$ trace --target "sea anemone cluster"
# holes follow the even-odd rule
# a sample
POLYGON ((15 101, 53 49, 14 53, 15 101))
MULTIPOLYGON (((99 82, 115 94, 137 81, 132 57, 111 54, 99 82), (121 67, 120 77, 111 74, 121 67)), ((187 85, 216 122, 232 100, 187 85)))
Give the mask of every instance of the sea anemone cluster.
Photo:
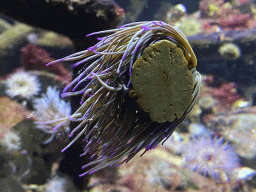
POLYGON ((28 72, 22 71, 17 71, 9 76, 6 81, 6 94, 12 98, 14 97, 18 97, 26 99, 29 99, 38 94, 40 90, 40 86, 41 86, 37 77, 37 76, 32 75, 28 72))
POLYGON ((33 105, 34 107, 37 120, 35 121, 36 125, 37 128, 40 129, 45 132, 52 135, 52 138, 49 140, 50 142, 57 133, 58 138, 59 137, 65 135, 70 132, 69 131, 69 122, 65 121, 61 123, 55 121, 56 119, 60 120, 69 116, 70 116, 71 110, 70 103, 65 102, 64 100, 60 98, 60 93, 61 92, 57 91, 57 87, 54 87, 48 86, 46 94, 42 94, 42 98, 34 99, 33 101, 33 105), (50 120, 54 120, 51 124, 50 120), (47 124, 43 123, 47 121, 47 124))
POLYGON ((224 171, 226 173, 230 175, 234 169, 240 167, 239 159, 238 156, 230 144, 224 142, 223 138, 198 137, 200 138, 195 138, 187 142, 187 146, 183 147, 182 156, 185 162, 185 166, 189 169, 197 172, 206 176, 208 176, 218 181, 219 179, 219 175, 220 171, 224 171))
POLYGON ((200 74, 196 70, 197 61, 194 53, 187 39, 181 31, 161 21, 152 21, 150 22, 137 22, 123 25, 116 29, 92 33, 86 36, 110 34, 106 36, 98 38, 99 42, 86 50, 71 55, 47 64, 48 65, 57 62, 79 60, 71 66, 81 68, 75 79, 65 87, 61 95, 62 97, 80 95, 81 97, 80 106, 72 115, 60 120, 55 121, 59 123, 64 123, 68 121, 72 121, 80 123, 71 132, 70 137, 79 132, 71 142, 61 151, 64 151, 72 145, 75 141, 84 136, 85 145, 84 152, 81 156, 88 154, 92 157, 97 156, 97 158, 83 167, 83 169, 91 165, 95 166, 79 176, 91 173, 113 164, 118 165, 124 162, 128 162, 132 158, 142 149, 145 149, 142 155, 147 151, 156 147, 163 139, 167 139, 178 125, 183 121, 192 109, 198 97, 201 78, 200 74))

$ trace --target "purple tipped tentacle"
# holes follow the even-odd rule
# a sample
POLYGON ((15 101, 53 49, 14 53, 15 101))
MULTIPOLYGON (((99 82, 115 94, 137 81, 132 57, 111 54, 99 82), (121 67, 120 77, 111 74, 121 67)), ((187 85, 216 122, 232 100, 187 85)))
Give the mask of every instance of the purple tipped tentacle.
POLYGON ((80 101, 81 106, 82 104, 85 100, 86 95, 87 96, 89 97, 93 96, 88 94, 94 90, 90 88, 85 91, 84 92, 80 101))
POLYGON ((160 26, 164 26, 162 25, 156 22, 159 22, 157 21, 151 21, 151 23, 153 23, 155 25, 160 26))
POLYGON ((152 146, 157 139, 158 138, 154 138, 154 140, 153 138, 148 146, 147 144, 146 150, 150 150, 152 146))
MULTIPOLYGON (((88 74, 88 75, 84 77, 84 78, 77 82, 77 84, 73 87, 72 91, 75 91, 79 85, 80 85, 84 82, 91 79, 90 76, 91 78, 91 74, 88 74)), ((89 84, 91 81, 85 86, 88 87, 89 85, 89 84)), ((84 90, 83 88, 82 90, 84 90)))
POLYGON ((153 34, 150 35, 151 32, 152 34, 152 31, 151 29, 150 31, 149 31, 141 36, 140 40, 138 41, 133 51, 132 52, 130 63, 129 72, 129 76, 131 76, 132 67, 134 59, 134 57, 135 53, 139 50, 138 49, 141 45, 147 36, 150 36, 148 37, 149 39, 152 35, 153 37, 153 34))
POLYGON ((143 25, 141 26, 142 32, 143 33, 148 30, 150 29, 150 27, 146 25, 143 25))
MULTIPOLYGON (((72 137, 76 131, 80 129, 83 125, 87 123, 89 121, 86 119, 84 119, 80 124, 73 129, 69 135, 69 137, 72 137)), ((84 129, 89 126, 87 125, 85 125, 84 129)), ((86 131, 86 130, 85 129, 85 131, 86 131)))
POLYGON ((65 149, 68 149, 72 144, 73 146, 73 142, 74 144, 84 133, 87 129, 87 125, 72 141, 64 148, 60 151, 63 152, 67 150, 65 149))
POLYGON ((88 37, 94 35, 107 33, 111 33, 119 30, 120 29, 110 29, 112 30, 107 30, 95 32, 88 34, 85 36, 88 37))
POLYGON ((62 90, 62 93, 68 92, 67 91, 73 84, 74 82, 75 84, 75 80, 73 81, 63 88, 65 89, 62 90))
POLYGON ((61 98, 69 97, 70 96, 81 95, 82 94, 81 91, 77 91, 75 92, 69 92, 61 93, 61 98))
POLYGON ((174 39, 168 36, 166 36, 166 38, 177 44, 179 43, 174 39))
POLYGON ((92 154, 89 159, 93 159, 93 158, 95 155, 96 154, 92 154))
POLYGON ((107 38, 105 37, 97 37, 97 40, 100 41, 105 40, 107 38))
POLYGON ((129 51, 131 48, 131 44, 133 43, 135 42, 133 42, 135 38, 139 36, 143 31, 143 29, 140 30, 134 34, 132 38, 130 40, 124 53, 122 57, 117 70, 117 74, 121 73, 120 72, 120 70, 122 63, 127 55, 129 51))
POLYGON ((138 25, 143 25, 148 22, 135 22, 131 23, 128 23, 118 27, 122 29, 123 28, 129 28, 131 26, 135 25, 140 26, 138 25))
POLYGON ((89 50, 96 54, 103 55, 111 55, 120 54, 120 55, 124 53, 125 52, 109 52, 105 50, 100 52, 99 52, 93 49, 95 48, 91 47, 90 46, 90 50, 88 47, 88 51, 89 50))
POLYGON ((46 66, 48 66, 54 63, 61 62, 65 59, 64 58, 60 58, 62 59, 55 60, 46 64, 46 66))
POLYGON ((76 67, 81 64, 86 62, 99 56, 97 55, 92 55, 88 57, 86 57, 86 58, 79 61, 71 65, 72 68, 76 67))
POLYGON ((94 95, 89 93, 93 91, 92 89, 87 89, 89 90, 86 90, 82 96, 81 100, 80 101, 80 105, 82 105, 85 101, 86 100, 85 97, 91 97, 94 95))
POLYGON ((139 156, 141 157, 149 150, 146 150, 145 148, 144 152, 139 156))
POLYGON ((134 151, 134 153, 136 153, 140 150, 143 145, 145 141, 144 139, 141 143, 140 141, 140 143, 136 148, 134 151))

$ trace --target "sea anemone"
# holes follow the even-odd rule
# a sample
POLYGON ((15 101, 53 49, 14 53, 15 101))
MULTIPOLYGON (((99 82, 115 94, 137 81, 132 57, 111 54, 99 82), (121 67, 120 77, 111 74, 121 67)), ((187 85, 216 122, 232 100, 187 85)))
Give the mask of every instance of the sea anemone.
POLYGON ((226 43, 224 44, 220 47, 219 47, 218 51, 222 58, 228 60, 234 60, 238 59, 241 55, 241 51, 239 47, 239 46, 236 45, 232 43, 226 43))
POLYGON ((127 162, 137 154, 141 149, 145 148, 145 152, 156 147, 163 139, 167 139, 178 125, 184 120, 195 104, 198 96, 201 79, 200 75, 196 70, 197 61, 193 51, 184 35, 177 29, 161 21, 152 21, 150 22, 139 22, 127 24, 116 29, 92 33, 87 36, 99 34, 113 33, 107 36, 99 38, 99 42, 86 50, 71 55, 55 61, 48 64, 61 61, 67 61, 80 60, 71 66, 75 67, 83 65, 83 69, 73 81, 63 89, 62 97, 68 96, 81 95, 81 105, 74 114, 61 120, 81 122, 78 126, 71 131, 70 138, 79 130, 81 130, 79 134, 61 151, 64 151, 83 135, 85 135, 84 141, 86 142, 83 155, 88 154, 99 157, 95 160, 82 167, 84 168, 93 165, 97 165, 79 176, 94 172, 108 166, 115 164, 127 162), (71 87, 71 91, 67 92, 71 87))
POLYGON ((37 76, 32 75, 28 72, 23 71, 19 71, 12 74, 8 77, 6 81, 6 85, 7 89, 6 90, 6 94, 11 97, 15 97, 18 96, 22 98, 29 99, 35 95, 37 95, 40 90, 40 84, 38 79, 37 76))
POLYGON ((36 122, 35 122, 38 129, 40 129, 45 132, 52 135, 52 137, 47 141, 51 141, 56 134, 59 138, 69 133, 69 123, 68 121, 64 121, 61 123, 55 121, 56 119, 60 120, 70 115, 71 111, 70 103, 65 102, 64 100, 60 99, 60 92, 56 90, 58 88, 49 86, 46 93, 42 95, 42 98, 35 99, 33 100, 33 104, 35 111, 36 116, 37 118, 36 122), (53 123, 49 122, 49 120, 53 120, 53 123), (48 123, 44 124, 45 121, 48 121, 48 123))
POLYGON ((219 179, 219 172, 222 171, 230 175, 234 169, 240 167, 238 155, 237 155, 232 147, 228 143, 224 143, 224 139, 220 138, 201 137, 187 142, 187 146, 184 147, 182 153, 185 162, 185 166, 191 170, 196 171, 201 174, 208 176, 218 181, 219 179))

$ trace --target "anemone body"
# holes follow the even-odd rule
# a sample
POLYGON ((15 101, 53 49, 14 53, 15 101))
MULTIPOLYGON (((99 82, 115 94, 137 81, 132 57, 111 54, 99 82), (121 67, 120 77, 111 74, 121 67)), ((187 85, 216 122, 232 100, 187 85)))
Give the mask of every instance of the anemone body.
POLYGON ((69 61, 78 60, 73 66, 83 65, 83 68, 72 82, 65 87, 62 93, 62 97, 78 95, 82 95, 81 105, 74 114, 61 121, 79 122, 78 126, 72 130, 70 137, 77 134, 73 140, 61 151, 64 151, 83 135, 85 144, 84 153, 80 155, 90 154, 98 158, 82 167, 95 166, 79 176, 94 172, 107 166, 116 165, 127 162, 138 153, 141 149, 145 149, 143 154, 147 151, 156 147, 163 139, 167 139, 178 125, 184 120, 193 107, 198 97, 201 76, 195 69, 197 63, 195 55, 186 38, 179 30, 167 24, 160 21, 152 21, 150 22, 139 22, 127 24, 116 29, 92 33, 87 36, 110 33, 110 35, 98 38, 99 42, 86 50, 68 56, 50 63, 49 64, 60 61, 69 61), (155 98, 159 99, 156 105, 151 105, 155 98), (155 76, 161 81, 154 80, 155 76), (181 101, 180 98, 185 98, 184 102, 181 101), (149 81, 147 86, 147 81, 143 80, 146 78, 149 81), (162 59, 160 64, 159 59, 162 59), (171 94, 170 98, 167 96, 171 94))

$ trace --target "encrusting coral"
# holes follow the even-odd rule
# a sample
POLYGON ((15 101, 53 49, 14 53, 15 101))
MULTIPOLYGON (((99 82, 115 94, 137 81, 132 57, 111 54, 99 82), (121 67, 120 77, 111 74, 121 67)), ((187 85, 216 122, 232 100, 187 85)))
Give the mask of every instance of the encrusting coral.
POLYGON ((45 63, 47 63, 53 61, 54 59, 50 57, 50 55, 47 51, 32 44, 27 44, 26 46, 22 47, 21 52, 21 59, 23 67, 26 71, 35 70, 45 71, 49 71, 54 74, 56 75, 56 80, 61 82, 62 83, 66 84, 70 83, 72 77, 71 76, 70 72, 65 69, 61 63, 56 64, 46 68, 45 63))
POLYGON ((116 29, 92 33, 86 36, 108 33, 113 33, 107 36, 98 38, 99 42, 86 50, 71 55, 47 64, 49 65, 56 62, 80 60, 71 66, 83 66, 78 75, 72 82, 65 87, 61 95, 62 97, 78 95, 82 96, 80 103, 81 105, 74 114, 59 121, 61 123, 68 121, 80 122, 77 127, 72 130, 70 137, 76 132, 80 130, 76 137, 62 150, 63 152, 82 136, 85 135, 84 141, 86 142, 82 156, 89 154, 93 157, 98 156, 95 160, 83 166, 83 169, 92 165, 97 165, 79 176, 94 172, 108 166, 115 165, 127 162, 137 154, 141 149, 145 149, 143 154, 147 151, 156 147, 163 139, 167 139, 178 125, 183 121, 192 109, 198 97, 201 78, 200 74, 196 70, 197 61, 193 51, 184 35, 177 29, 161 21, 152 21, 150 22, 137 22, 124 25, 116 29), (151 97, 158 97, 158 105, 152 107, 147 100, 152 92, 158 91, 161 92, 166 87, 168 91, 151 97), (146 75, 150 75, 147 79, 158 77, 156 80, 145 82, 146 75), (165 96, 172 91, 171 101, 165 96), (140 66, 145 62, 145 57, 150 64, 144 66, 140 66), (153 55, 152 50, 158 52, 153 55), (143 73, 143 71, 148 71, 148 73, 143 73), (161 85, 164 81, 165 85, 161 85), (145 88, 145 92, 141 88, 145 88), (171 105, 174 105, 173 110, 171 105), (182 99, 186 100, 181 102, 182 99))

